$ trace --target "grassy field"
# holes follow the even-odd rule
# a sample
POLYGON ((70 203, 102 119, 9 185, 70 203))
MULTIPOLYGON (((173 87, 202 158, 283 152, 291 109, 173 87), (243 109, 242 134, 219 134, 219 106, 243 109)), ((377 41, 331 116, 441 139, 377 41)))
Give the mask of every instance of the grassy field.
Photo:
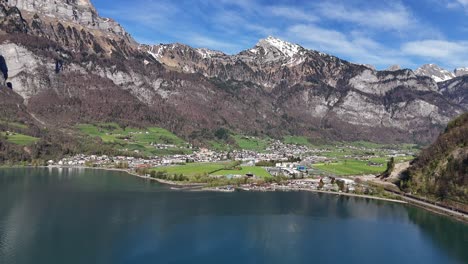
POLYGON ((209 141, 208 143, 211 149, 217 151, 226 151, 230 149, 231 148, 228 144, 224 144, 224 143, 212 140, 213 141, 209 141))
POLYGON ((76 127, 84 134, 93 137, 99 137, 105 143, 114 145, 116 149, 123 151, 133 152, 137 151, 142 154, 151 155, 190 154, 191 150, 187 149, 187 143, 169 131, 158 127, 151 127, 144 129, 127 127, 123 128, 115 123, 102 123, 100 124, 81 124, 76 127), (156 144, 173 145, 175 146, 164 149, 158 149, 150 144, 156 144))
POLYGON ((270 176, 268 172, 264 169, 260 167, 249 166, 245 167, 240 167, 240 169, 229 169, 234 164, 231 162, 224 162, 220 163, 191 163, 184 165, 180 165, 161 167, 151 169, 157 172, 165 172, 169 175, 182 174, 188 177, 192 177, 198 175, 204 175, 204 174, 217 176, 236 175, 243 175, 248 173, 252 173, 259 177, 266 177, 270 176))
POLYGON ((249 150, 261 152, 265 151, 269 144, 269 140, 266 138, 261 139, 263 138, 252 137, 240 135, 233 135, 233 137, 235 141, 239 148, 246 150, 249 150))
POLYGON ((244 166, 239 169, 241 170, 222 170, 215 173, 213 174, 216 175, 221 175, 225 176, 230 175, 244 175, 248 173, 251 173, 258 177, 263 177, 261 178, 269 177, 270 175, 264 168, 251 166, 244 166))
POLYGON ((386 169, 386 162, 381 162, 382 166, 381 167, 375 166, 369 166, 367 161, 351 160, 345 160, 343 161, 339 161, 335 163, 325 164, 322 163, 313 165, 313 168, 329 173, 334 174, 340 176, 354 175, 373 174, 378 174, 384 172, 386 169))
POLYGON ((283 142, 286 144, 290 144, 306 146, 310 146, 311 144, 307 138, 306 137, 296 136, 286 136, 283 138, 283 142))
POLYGON ((170 175, 177 174, 182 174, 186 176, 193 176, 197 175, 210 174, 214 172, 222 169, 231 164, 228 162, 226 163, 191 163, 184 165, 169 166, 163 167, 154 168, 153 171, 159 171, 166 172, 170 175))
POLYGON ((16 122, 11 122, 3 120, 0 120, 0 124, 2 124, 13 128, 26 129, 28 128, 28 126, 24 124, 16 122))
POLYGON ((39 138, 33 137, 26 135, 16 133, 12 135, 8 135, 6 136, 6 133, 1 133, 2 135, 7 137, 7 140, 12 143, 15 144, 23 146, 31 145, 35 143, 39 140, 39 138))

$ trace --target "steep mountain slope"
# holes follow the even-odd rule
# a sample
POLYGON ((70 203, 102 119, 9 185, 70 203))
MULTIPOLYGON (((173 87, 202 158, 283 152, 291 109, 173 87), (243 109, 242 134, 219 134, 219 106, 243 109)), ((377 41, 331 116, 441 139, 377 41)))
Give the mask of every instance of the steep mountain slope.
POLYGON ((467 112, 449 123, 444 133, 428 148, 423 151, 413 163, 408 172, 403 186, 418 194, 425 195, 456 202, 459 202, 466 205, 468 200, 468 114, 467 112))
POLYGON ((290 134, 341 140, 356 140, 361 139, 388 142, 431 142, 452 117, 466 111, 465 105, 446 99, 433 79, 417 76, 411 70, 378 71, 271 37, 259 41, 255 47, 235 55, 227 55, 221 52, 194 48, 181 44, 173 44, 153 46, 139 45, 114 21, 99 17, 89 1, 60 1, 19 0, 7 2, 0 1, 0 57, 3 61, 2 72, 13 90, 23 98, 25 107, 42 125, 50 127, 66 127, 82 122, 113 121, 131 123, 135 125, 160 125, 194 142, 202 140, 221 127, 245 134, 266 134, 274 137, 290 134))
POLYGON ((431 77, 436 82, 441 82, 449 80, 457 76, 453 73, 448 71, 434 64, 427 64, 422 66, 415 71, 415 74, 419 76, 424 76, 431 77))
POLYGON ((468 75, 468 68, 458 68, 451 72, 435 64, 427 64, 422 66, 415 71, 415 74, 419 76, 424 76, 432 78, 436 83, 448 81, 456 77, 461 77, 467 75, 468 75))
POLYGON ((460 77, 463 76, 468 75, 468 68, 456 68, 454 72, 456 77, 460 77))
POLYGON ((439 91, 449 100, 453 103, 463 107, 463 108, 468 109, 468 75, 462 75, 462 76, 455 78, 445 82, 438 83, 439 91))
POLYGON ((353 64, 319 52, 307 50, 295 44, 288 43, 272 37, 262 40, 253 48, 232 56, 217 52, 210 52, 210 56, 204 56, 199 50, 180 44, 159 45, 144 48, 162 64, 182 72, 202 74, 206 77, 223 81, 230 80, 253 83, 261 87, 271 98, 283 119, 280 123, 291 132, 314 136, 326 135, 337 138, 354 139, 361 137, 374 140, 388 139, 389 141, 402 140, 427 140, 436 136, 441 129, 440 125, 449 121, 445 118, 465 110, 447 102, 438 92, 438 86, 430 79, 417 76, 409 70, 399 70, 379 72, 364 66, 353 64), (425 134, 417 133, 424 130, 425 134))

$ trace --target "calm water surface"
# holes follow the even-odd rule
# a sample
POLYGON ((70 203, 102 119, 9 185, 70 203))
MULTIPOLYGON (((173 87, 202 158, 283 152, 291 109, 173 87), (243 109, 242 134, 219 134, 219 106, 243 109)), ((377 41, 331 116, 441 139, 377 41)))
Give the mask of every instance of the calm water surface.
POLYGON ((152 183, 117 172, 70 169, 0 169, 0 263, 4 264, 143 263, 395 263, 468 263, 468 226, 409 206, 357 198, 303 192, 280 193, 234 193, 176 192, 156 183, 152 183))

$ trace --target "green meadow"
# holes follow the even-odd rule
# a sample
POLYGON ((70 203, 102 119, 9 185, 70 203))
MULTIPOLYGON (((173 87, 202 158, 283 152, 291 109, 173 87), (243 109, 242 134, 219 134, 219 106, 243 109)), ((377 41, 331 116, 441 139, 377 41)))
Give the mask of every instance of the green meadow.
POLYGON ((286 144, 300 145, 305 146, 311 146, 311 144, 307 138, 306 137, 298 136, 286 136, 283 138, 283 142, 286 144))
POLYGON ((264 152, 268 146, 270 141, 268 138, 261 138, 246 136, 236 134, 232 136, 234 139, 237 145, 240 149, 249 150, 260 152, 264 152))
POLYGON ((329 173, 334 174, 340 176, 357 175, 370 174, 378 174, 384 172, 386 169, 386 162, 380 162, 381 166, 371 166, 368 161, 352 160, 341 160, 343 161, 338 161, 334 163, 328 163, 330 164, 325 163, 313 164, 313 168, 329 173))
POLYGON ((165 129, 156 127, 142 128, 122 127, 115 123, 102 123, 98 124, 81 124, 76 126, 82 133, 91 137, 98 137, 105 143, 111 145, 117 150, 127 152, 135 152, 151 156, 154 155, 163 155, 184 154, 191 153, 191 150, 187 148, 188 144, 186 142, 169 131, 165 129), (174 146, 163 149, 159 149, 150 144, 157 144, 172 145, 174 146))
POLYGON ((212 174, 215 175, 220 175, 224 176, 231 175, 240 175, 253 174, 258 177, 263 177, 261 178, 269 177, 270 175, 265 169, 261 167, 249 166, 243 166, 238 169, 226 170, 221 170, 215 173, 212 174))
POLYGON ((0 120, 0 124, 10 127, 15 128, 23 129, 27 129, 28 127, 27 125, 17 122, 13 122, 2 120, 0 120))
POLYGON ((157 172, 166 172, 168 175, 181 174, 188 177, 193 177, 199 175, 228 176, 226 175, 244 175, 248 173, 251 173, 259 177, 266 177, 270 176, 268 172, 264 169, 260 167, 248 166, 244 167, 242 166, 234 167, 234 162, 220 162, 218 163, 190 163, 183 165, 179 165, 159 167, 152 169, 157 172))
POLYGON ((2 132, 1 134, 6 137, 8 142, 15 144, 23 146, 26 146, 31 145, 35 143, 40 139, 38 138, 22 134, 16 133, 11 134, 7 135, 6 133, 2 132))

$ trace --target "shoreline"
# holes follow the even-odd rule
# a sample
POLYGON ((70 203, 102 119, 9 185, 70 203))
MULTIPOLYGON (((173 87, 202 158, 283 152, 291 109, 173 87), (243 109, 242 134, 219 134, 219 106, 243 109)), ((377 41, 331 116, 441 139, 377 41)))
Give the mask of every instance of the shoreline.
MULTIPOLYGON (((468 216, 465 214, 437 206, 436 206, 400 195, 392 193, 403 200, 392 199, 374 196, 348 193, 343 193, 308 189, 292 188, 286 188, 267 190, 263 191, 259 190, 253 190, 242 188, 236 188, 232 190, 217 189, 216 187, 208 187, 204 184, 198 183, 182 183, 159 179, 139 175, 136 173, 128 169, 109 168, 101 167, 71 166, 59 166, 55 165, 53 166, 39 166, 35 168, 51 168, 84 169, 89 169, 111 171, 124 172, 130 176, 136 177, 142 179, 158 182, 158 183, 172 187, 178 187, 177 189, 173 188, 170 189, 181 191, 215 192, 224 193, 229 193, 237 191, 256 192, 279 192, 301 191, 317 193, 322 193, 332 195, 353 197, 403 204, 414 206, 436 214, 448 217, 464 223, 468 225, 468 216)), ((12 166, 9 168, 16 168, 12 166)))
POLYGON ((97 167, 88 167, 82 166, 78 167, 74 166, 44 166, 44 168, 66 168, 89 169, 93 169, 109 171, 113 171, 124 172, 132 176, 139 178, 158 182, 158 183, 172 187, 180 187, 174 190, 185 191, 213 192, 228 193, 237 191, 256 192, 283 192, 300 191, 318 193, 330 194, 340 196, 356 197, 360 198, 377 200, 390 202, 402 204, 409 204, 408 202, 400 200, 380 197, 368 195, 364 195, 349 193, 344 193, 328 191, 314 190, 310 189, 288 188, 281 188, 270 190, 265 191, 255 190, 247 190, 244 188, 235 188, 232 190, 217 189, 216 187, 206 187, 206 184, 200 183, 184 183, 165 180, 143 176, 126 169, 111 168, 97 167))

